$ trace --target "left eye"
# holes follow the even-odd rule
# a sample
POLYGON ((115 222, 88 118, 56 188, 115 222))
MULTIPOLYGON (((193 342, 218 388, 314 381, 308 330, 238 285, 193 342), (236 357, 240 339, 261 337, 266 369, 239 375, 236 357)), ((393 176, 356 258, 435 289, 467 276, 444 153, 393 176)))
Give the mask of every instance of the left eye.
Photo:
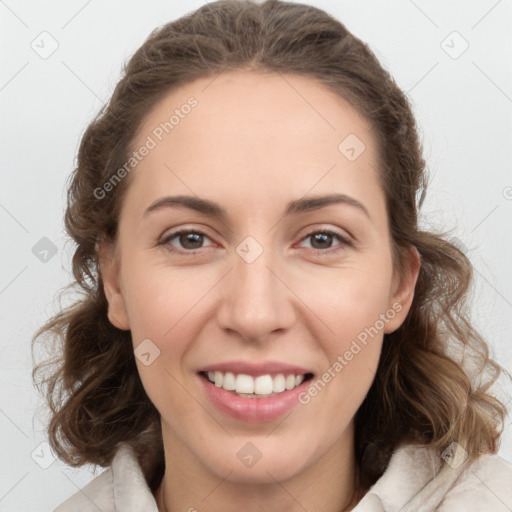
POLYGON ((302 239, 303 241, 311 239, 311 243, 310 247, 317 250, 328 249, 332 248, 334 239, 339 239, 337 240, 341 242, 341 246, 345 245, 349 245, 349 241, 344 237, 340 234, 336 232, 328 230, 323 230, 319 231, 313 232, 307 235, 302 239))

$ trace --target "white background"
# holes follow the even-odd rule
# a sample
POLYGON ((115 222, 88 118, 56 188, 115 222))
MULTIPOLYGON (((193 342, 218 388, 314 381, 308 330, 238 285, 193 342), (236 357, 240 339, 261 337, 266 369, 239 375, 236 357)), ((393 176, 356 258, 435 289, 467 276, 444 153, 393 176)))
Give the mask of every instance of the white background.
MULTIPOLYGON (((125 61, 155 27, 204 5, 203 1, 184 2, 156 0, 145 1, 54 0, 45 2, 8 0, 0 2, 0 30, 3 51, 0 72, 2 186, 0 190, 1 262, 0 285, 1 316, 0 437, 0 512, 49 511, 93 477, 88 469, 73 470, 56 461, 44 470, 30 457, 33 451, 49 464, 48 454, 38 445, 45 440, 42 401, 32 386, 30 341, 34 331, 57 309, 56 292, 69 282, 70 243, 65 244, 62 220, 65 204, 65 182, 73 166, 78 143, 83 130, 111 93, 125 61), (57 254, 44 264, 31 250, 45 236, 59 248, 57 254), (31 47, 32 42, 50 48, 51 40, 40 35, 45 30, 59 43, 56 51, 44 60, 31 47)), ((512 372, 512 280, 511 276, 512 244, 509 234, 512 217, 512 0, 452 1, 329 1, 310 2, 330 12, 370 46, 412 100, 419 123, 432 179, 422 212, 428 226, 449 230, 474 263, 476 279, 473 307, 474 321, 491 343, 492 356, 512 372), (465 42, 452 32, 457 31, 470 47, 456 59, 465 42)), ((510 416, 499 455, 512 462, 510 416)))

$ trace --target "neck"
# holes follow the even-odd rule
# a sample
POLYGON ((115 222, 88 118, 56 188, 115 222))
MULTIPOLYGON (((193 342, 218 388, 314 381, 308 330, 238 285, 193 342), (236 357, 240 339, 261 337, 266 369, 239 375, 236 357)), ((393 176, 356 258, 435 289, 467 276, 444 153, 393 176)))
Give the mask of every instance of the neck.
POLYGON ((166 468, 163 480, 155 495, 160 512, 168 512, 206 510, 210 512, 225 512, 238 511, 256 512, 262 510, 270 512, 302 512, 306 510, 314 510, 318 512, 343 512, 352 510, 361 497, 357 493, 357 486, 353 431, 353 423, 351 423, 338 441, 313 463, 309 464, 289 478, 280 480, 270 474, 266 482, 251 483, 235 481, 232 472, 222 475, 216 474, 208 468, 176 438, 169 434, 163 425, 163 433, 166 468))

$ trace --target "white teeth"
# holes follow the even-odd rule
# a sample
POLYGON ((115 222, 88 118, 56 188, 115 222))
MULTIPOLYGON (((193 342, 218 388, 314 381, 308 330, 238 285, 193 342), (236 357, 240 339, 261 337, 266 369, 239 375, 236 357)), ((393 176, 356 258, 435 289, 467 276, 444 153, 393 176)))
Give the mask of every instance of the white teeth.
POLYGON ((254 380, 251 376, 243 374, 238 374, 235 380, 235 388, 237 393, 248 393, 246 394, 254 393, 254 380))
POLYGON ((273 378, 269 375, 264 375, 256 378, 254 382, 254 393, 261 395, 270 395, 273 391, 273 378))
POLYGON ((273 380, 273 391, 274 393, 278 393, 283 392, 286 388, 286 380, 283 374, 278 374, 273 380))
POLYGON ((230 391, 236 389, 235 377, 233 373, 229 372, 225 374, 224 375, 223 382, 223 386, 222 387, 226 390, 230 391))
POLYGON ((234 391, 241 396, 254 399, 257 395, 264 396, 280 393, 286 390, 291 390, 300 385, 304 380, 304 375, 289 375, 279 374, 274 377, 268 374, 259 376, 255 378, 249 375, 243 374, 236 375, 231 372, 223 373, 219 371, 209 371, 207 374, 209 380, 217 386, 229 391, 234 391))

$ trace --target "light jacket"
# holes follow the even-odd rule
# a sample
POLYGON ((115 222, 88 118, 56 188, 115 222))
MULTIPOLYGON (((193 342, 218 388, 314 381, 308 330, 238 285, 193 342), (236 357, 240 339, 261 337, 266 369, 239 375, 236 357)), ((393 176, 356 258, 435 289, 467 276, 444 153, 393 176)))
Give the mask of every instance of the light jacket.
MULTIPOLYGON (((441 456, 427 448, 414 445, 403 445, 395 450, 384 473, 351 512, 512 512, 512 466, 496 454, 485 454, 472 463, 462 462, 461 450, 455 442, 456 450, 441 456)), ((55 512, 159 512, 155 500, 147 484, 138 461, 130 447, 123 446, 117 452, 110 467, 57 508, 55 512)))

